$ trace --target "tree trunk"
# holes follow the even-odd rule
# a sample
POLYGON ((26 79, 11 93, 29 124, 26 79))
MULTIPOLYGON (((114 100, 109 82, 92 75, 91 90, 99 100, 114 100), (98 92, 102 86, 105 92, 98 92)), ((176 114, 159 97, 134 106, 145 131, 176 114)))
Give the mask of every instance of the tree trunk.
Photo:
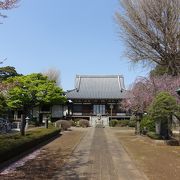
POLYGON ((24 108, 23 113, 21 116, 21 125, 20 132, 23 137, 25 135, 25 131, 26 123, 27 112, 26 108, 24 108))
POLYGON ((169 137, 169 130, 168 123, 168 119, 161 121, 161 129, 160 134, 164 139, 168 139, 169 137))
POLYGON ((26 123, 25 116, 23 113, 21 116, 21 122, 20 133, 23 137, 25 134, 25 127, 26 123))
POLYGON ((172 137, 172 115, 170 115, 168 119, 168 139, 172 137))

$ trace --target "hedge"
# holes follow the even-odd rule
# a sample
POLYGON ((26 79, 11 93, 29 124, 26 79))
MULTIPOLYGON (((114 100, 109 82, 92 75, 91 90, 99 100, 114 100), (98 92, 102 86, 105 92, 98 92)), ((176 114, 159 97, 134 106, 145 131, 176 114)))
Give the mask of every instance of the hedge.
POLYGON ((88 127, 89 127, 89 121, 85 119, 80 119, 79 122, 79 126, 81 127, 85 127, 83 128, 88 127))
POLYGON ((26 132, 26 136, 21 136, 19 133, 3 135, 0 135, 0 163, 10 159, 22 153, 31 149, 45 141, 50 139, 51 138, 56 136, 60 133, 60 129, 56 128, 51 128, 47 129, 43 128, 39 128, 26 132))
POLYGON ((136 121, 132 120, 128 120, 124 119, 122 120, 110 120, 109 126, 110 125, 112 127, 127 127, 127 126, 131 127, 135 127, 136 123, 136 121))
POLYGON ((55 122, 55 126, 61 128, 62 130, 67 131, 71 126, 71 122, 67 120, 59 120, 55 122))
POLYGON ((118 120, 110 120, 109 124, 112 128, 113 127, 117 126, 118 122, 118 120))

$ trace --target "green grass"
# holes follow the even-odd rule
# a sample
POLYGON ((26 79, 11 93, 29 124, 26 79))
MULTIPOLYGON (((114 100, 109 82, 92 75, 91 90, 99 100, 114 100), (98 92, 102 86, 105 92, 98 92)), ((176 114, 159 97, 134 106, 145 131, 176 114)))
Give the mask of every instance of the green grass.
POLYGON ((148 132, 147 135, 149 137, 152 139, 154 139, 158 140, 162 139, 162 137, 154 132, 148 132))
POLYGON ((59 134, 60 130, 58 128, 54 128, 50 127, 49 129, 42 128, 38 128, 27 132, 25 136, 21 136, 20 133, 10 134, 4 135, 0 135, 0 162, 1 162, 5 161, 26 151, 49 139, 59 134))

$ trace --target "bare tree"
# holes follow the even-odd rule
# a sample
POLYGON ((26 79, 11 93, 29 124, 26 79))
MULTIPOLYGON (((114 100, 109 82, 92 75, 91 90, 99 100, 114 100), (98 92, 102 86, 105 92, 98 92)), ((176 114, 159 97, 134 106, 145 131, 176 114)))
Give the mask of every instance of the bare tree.
POLYGON ((58 69, 54 68, 49 68, 49 69, 43 72, 42 74, 48 77, 49 80, 51 80, 55 81, 57 85, 61 86, 60 73, 60 71, 58 69))
POLYGON ((128 47, 127 51, 127 55, 133 63, 141 62, 145 65, 150 65, 148 64, 154 63, 167 68, 172 75, 176 75, 180 74, 180 0, 120 0, 121 8, 116 14, 116 20, 119 25, 120 29, 120 37, 124 39, 128 47))
MULTIPOLYGON (((5 1, 0 1, 0 10, 6 10, 10 9, 15 8, 19 0, 3 0, 5 1)), ((7 17, 7 16, 0 13, 0 16, 3 17, 7 17)))

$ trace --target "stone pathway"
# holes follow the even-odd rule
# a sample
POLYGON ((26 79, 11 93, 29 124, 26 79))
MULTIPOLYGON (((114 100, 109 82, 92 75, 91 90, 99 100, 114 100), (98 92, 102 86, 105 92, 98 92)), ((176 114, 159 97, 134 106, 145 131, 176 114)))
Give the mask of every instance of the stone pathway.
POLYGON ((61 171, 56 174, 53 178, 55 180, 79 180, 77 179, 86 180, 142 180, 147 179, 144 174, 140 173, 136 168, 126 152, 122 146, 117 140, 110 128, 89 128, 88 132, 81 142, 76 148, 69 162, 63 167, 61 171))

